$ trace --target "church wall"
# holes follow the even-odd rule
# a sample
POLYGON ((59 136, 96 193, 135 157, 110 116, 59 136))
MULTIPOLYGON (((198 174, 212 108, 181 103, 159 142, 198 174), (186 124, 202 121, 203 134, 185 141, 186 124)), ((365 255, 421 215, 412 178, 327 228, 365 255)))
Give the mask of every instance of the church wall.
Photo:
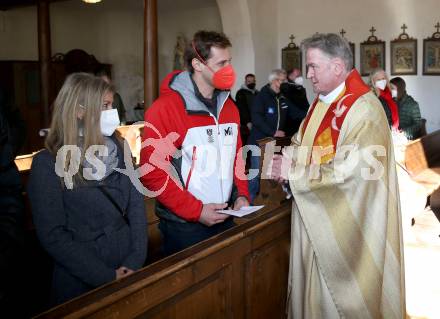
MULTIPOLYGON (((439 19, 440 2, 436 0, 424 0, 422 5, 418 0, 373 0, 369 1, 321 0, 217 0, 218 7, 214 1, 194 1, 195 5, 173 5, 173 1, 159 1, 159 79, 163 78, 172 68, 177 33, 182 32, 188 39, 198 28, 222 30, 231 38, 233 61, 238 77, 233 94, 241 84, 246 73, 253 72, 257 75, 257 87, 264 85, 271 70, 281 65, 281 49, 288 43, 290 34, 294 34, 296 43, 315 32, 339 32, 342 27, 347 31, 346 37, 356 44, 356 66, 359 67, 359 43, 367 39, 371 25, 377 29, 376 35, 386 42, 386 71, 390 72, 389 41, 397 37, 404 22, 407 26, 409 35, 418 39, 418 76, 402 76, 407 83, 408 91, 420 104, 422 116, 427 119, 428 132, 440 128, 440 114, 435 106, 440 99, 440 76, 422 76, 423 39, 434 33, 434 25, 439 19)), ((96 6, 88 6, 78 1, 59 2, 51 4, 52 54, 80 48, 94 55, 100 61, 113 64, 113 73, 115 84, 125 101, 127 108, 131 108, 143 98, 142 76, 143 72, 143 1, 121 1, 107 0, 96 6)), ((0 12, 0 60, 38 60, 37 19, 37 7, 26 7, 0 12)), ((315 96, 306 80, 310 100, 315 96)))
MULTIPOLYGON (((294 34, 297 39, 293 40, 299 45, 300 41, 316 32, 339 32, 343 27, 347 32, 345 36, 356 45, 356 67, 359 68, 359 44, 367 39, 370 34, 368 30, 373 26, 377 29, 376 35, 382 40, 386 41, 386 72, 390 74, 390 40, 396 39, 402 31, 400 28, 404 23, 408 26, 407 33, 418 40, 418 74, 410 76, 401 76, 407 82, 407 90, 419 103, 421 109, 422 117, 427 119, 427 128, 429 133, 440 128, 440 114, 439 110, 440 92, 440 76, 422 76, 423 64, 423 39, 431 36, 435 30, 434 26, 439 20, 440 4, 439 0, 424 0, 423 2, 415 0, 372 0, 368 1, 356 0, 349 1, 339 0, 328 1, 324 0, 277 0, 278 6, 279 27, 278 38, 278 53, 288 43, 290 34, 294 34)), ((308 97, 311 101, 314 95, 307 80, 308 97)), ((277 53, 277 64, 281 65, 281 54, 277 53)), ((259 59, 255 59, 257 64, 259 59)))
POLYGON ((38 59, 37 19, 37 11, 36 7, 28 7, 7 11, 0 11, 0 60, 34 60, 38 59))
POLYGON ((194 33, 199 30, 212 30, 221 32, 223 29, 219 9, 214 1, 210 6, 198 8, 193 8, 185 10, 166 10, 160 11, 158 24, 159 28, 159 32, 158 36, 159 42, 159 79, 161 79, 172 70, 174 58, 174 48, 176 44, 176 38, 179 33, 183 33, 188 41, 190 41, 194 33))
POLYGON ((247 0, 251 19, 252 37, 255 54, 255 72, 257 80, 257 87, 259 88, 267 83, 268 83, 268 76, 271 70, 280 67, 277 57, 280 53, 278 51, 278 9, 278 0, 271 1, 259 0, 247 0))
POLYGON ((248 0, 217 0, 217 2, 221 16, 223 31, 229 38, 232 44, 231 52, 232 56, 232 62, 237 76, 237 80, 232 90, 232 94, 234 98, 236 92, 240 87, 243 84, 245 75, 249 73, 255 73, 255 56, 254 45, 252 39, 251 13, 248 4, 248 0))
MULTIPOLYGON (((50 5, 52 53, 65 53, 72 49, 80 48, 93 55, 101 62, 113 64, 113 79, 117 90, 121 95, 128 110, 132 109, 139 102, 143 100, 143 0, 122 1, 114 0, 107 0, 97 5, 87 5, 78 0, 74 1, 57 2, 50 5)), ((189 39, 198 29, 222 30, 222 24, 218 8, 215 1, 202 1, 195 0, 174 6, 173 1, 158 1, 159 81, 172 69, 176 36, 180 31, 189 39)), ((26 7, 0 12, 0 60, 38 60, 37 7, 26 7)), ((128 115, 133 119, 133 113, 129 111, 128 115)))

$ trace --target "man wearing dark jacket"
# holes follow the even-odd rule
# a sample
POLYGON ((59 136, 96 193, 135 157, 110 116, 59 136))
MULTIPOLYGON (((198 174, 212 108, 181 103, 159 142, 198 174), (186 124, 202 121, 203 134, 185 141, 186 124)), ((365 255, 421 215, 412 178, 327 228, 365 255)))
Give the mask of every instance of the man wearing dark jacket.
MULTIPOLYGON (((304 80, 299 69, 295 68, 287 72, 287 82, 283 83, 280 88, 283 95, 291 102, 301 109, 307 112, 309 108, 309 103, 307 97, 306 90, 303 85, 304 80)), ((286 135, 292 135, 297 132, 301 123, 302 119, 298 120, 294 120, 288 119, 286 135)))
POLYGON ((287 80, 286 85, 282 85, 281 90, 285 97, 287 98, 298 107, 306 111, 308 110, 310 104, 309 104, 306 93, 306 90, 303 85, 304 80, 299 69, 295 68, 287 72, 287 80))
POLYGON ((246 141, 249 135, 252 126, 251 119, 251 109, 255 97, 258 93, 258 90, 256 90, 256 79, 254 74, 247 74, 245 77, 245 82, 240 89, 237 91, 235 101, 236 99, 236 104, 239 110, 240 118, 240 129, 242 140, 246 141))
MULTIPOLYGON (((258 140, 268 137, 282 137, 286 136, 286 123, 287 119, 297 120, 301 120, 306 116, 306 111, 299 108, 284 97, 280 90, 281 85, 286 82, 286 72, 281 69, 274 69, 269 76, 269 83, 263 87, 256 97, 253 104, 251 116, 252 120, 252 129, 248 140, 248 144, 253 145, 257 145, 258 140)), ((249 181, 249 190, 252 203, 258 192, 259 188, 259 175, 249 181)), ((260 156, 251 156, 251 169, 259 169, 260 163, 260 156)))

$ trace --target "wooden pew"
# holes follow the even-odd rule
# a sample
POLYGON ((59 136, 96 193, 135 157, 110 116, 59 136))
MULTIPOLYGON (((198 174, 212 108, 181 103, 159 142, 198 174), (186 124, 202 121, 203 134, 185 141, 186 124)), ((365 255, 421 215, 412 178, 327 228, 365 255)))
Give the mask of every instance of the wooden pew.
POLYGON ((412 178, 423 185, 426 189, 429 196, 428 201, 433 212, 440 221, 440 151, 440 130, 424 136, 408 144, 405 153, 405 165, 412 178))
POLYGON ((285 318, 289 256, 291 203, 286 203, 276 208, 268 208, 261 212, 255 214, 239 225, 223 233, 150 265, 127 277, 109 284, 44 313, 36 318, 125 318, 250 318, 285 318))

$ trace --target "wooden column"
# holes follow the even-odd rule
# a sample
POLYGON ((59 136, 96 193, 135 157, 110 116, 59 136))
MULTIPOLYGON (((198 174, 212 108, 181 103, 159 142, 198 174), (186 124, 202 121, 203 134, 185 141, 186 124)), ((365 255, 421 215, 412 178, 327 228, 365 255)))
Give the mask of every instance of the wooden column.
POLYGON ((158 38, 157 33, 158 29, 157 24, 157 0, 144 0, 144 104, 145 108, 148 108, 156 98, 158 94, 158 38))
POLYGON ((51 46, 50 25, 49 4, 49 0, 38 0, 38 45, 39 51, 40 73, 40 86, 43 121, 42 125, 48 128, 50 120, 49 117, 50 93, 50 86, 51 46))

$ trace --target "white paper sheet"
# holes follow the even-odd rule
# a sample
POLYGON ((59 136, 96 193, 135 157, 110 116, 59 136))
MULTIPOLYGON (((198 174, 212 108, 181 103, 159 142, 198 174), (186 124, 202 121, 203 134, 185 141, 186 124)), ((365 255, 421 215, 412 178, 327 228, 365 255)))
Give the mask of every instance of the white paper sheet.
POLYGON ((259 210, 265 206, 263 205, 259 206, 245 206, 243 207, 239 210, 218 210, 217 212, 219 213, 226 214, 238 217, 242 217, 255 212, 259 210))

